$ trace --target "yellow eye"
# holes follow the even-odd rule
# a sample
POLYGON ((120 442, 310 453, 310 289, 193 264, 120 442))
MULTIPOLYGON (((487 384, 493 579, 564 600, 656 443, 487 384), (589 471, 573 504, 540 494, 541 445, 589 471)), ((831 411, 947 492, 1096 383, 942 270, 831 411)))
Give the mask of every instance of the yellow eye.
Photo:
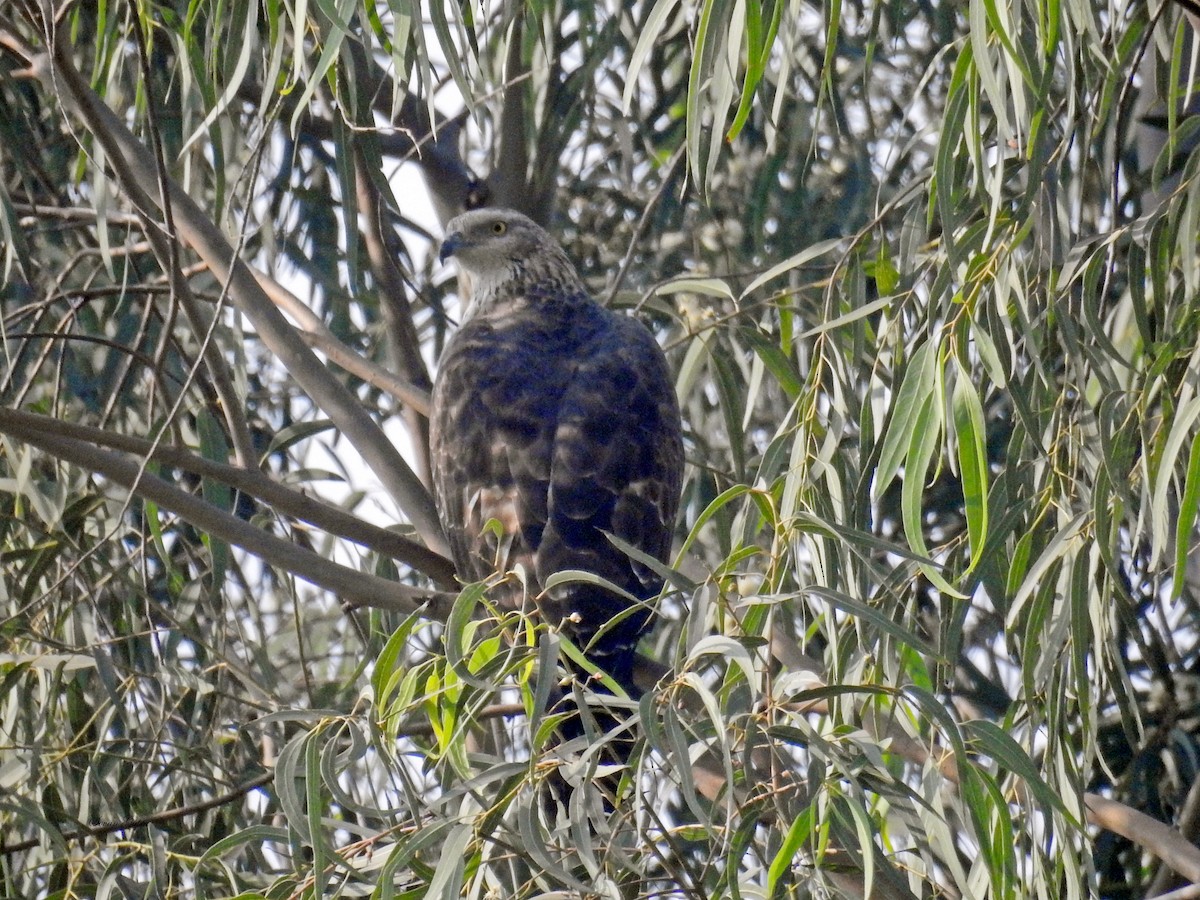
POLYGON ((506 233, 507 229, 507 223, 500 221, 493 223, 492 228, 493 233, 498 236, 506 233))

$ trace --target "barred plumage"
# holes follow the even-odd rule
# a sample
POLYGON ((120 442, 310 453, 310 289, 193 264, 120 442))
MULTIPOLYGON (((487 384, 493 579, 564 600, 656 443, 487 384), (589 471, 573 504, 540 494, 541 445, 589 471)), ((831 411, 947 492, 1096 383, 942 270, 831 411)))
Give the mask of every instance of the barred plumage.
MULTIPOLYGON (((520 562, 539 585, 554 572, 575 568, 595 573, 642 600, 651 599, 661 590, 661 579, 616 548, 603 534, 608 531, 658 560, 667 560, 679 498, 683 458, 679 412, 667 363, 651 333, 637 321, 605 309, 590 297, 564 251, 535 223, 514 211, 489 209, 466 213, 449 223, 441 257, 453 256, 474 283, 464 323, 445 349, 434 388, 431 433, 436 497, 461 577, 477 580, 520 562), (502 540, 483 530, 490 518, 502 523, 502 540)), ((631 691, 634 647, 649 620, 644 606, 596 636, 612 618, 626 611, 629 601, 609 591, 577 583, 566 585, 542 602, 541 613, 585 648, 590 643, 589 657, 631 691)))

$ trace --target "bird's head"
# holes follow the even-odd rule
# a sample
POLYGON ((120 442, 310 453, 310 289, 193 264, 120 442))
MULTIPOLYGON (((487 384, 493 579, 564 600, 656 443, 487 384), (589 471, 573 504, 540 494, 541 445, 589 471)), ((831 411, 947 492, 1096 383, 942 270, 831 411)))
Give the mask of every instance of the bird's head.
POLYGON ((447 224, 447 235, 438 254, 441 262, 453 257, 467 276, 470 293, 463 321, 477 315, 498 315, 507 310, 523 307, 534 299, 541 310, 552 299, 561 304, 589 301, 584 287, 567 255, 548 233, 527 217, 513 210, 489 208, 471 211, 456 217, 447 224))
POLYGON ((439 252, 440 262, 453 257, 465 271, 485 283, 498 283, 513 277, 516 268, 530 261, 553 261, 571 268, 565 255, 548 233, 523 214, 507 209, 487 208, 467 212, 454 218, 447 224, 446 235, 439 252))

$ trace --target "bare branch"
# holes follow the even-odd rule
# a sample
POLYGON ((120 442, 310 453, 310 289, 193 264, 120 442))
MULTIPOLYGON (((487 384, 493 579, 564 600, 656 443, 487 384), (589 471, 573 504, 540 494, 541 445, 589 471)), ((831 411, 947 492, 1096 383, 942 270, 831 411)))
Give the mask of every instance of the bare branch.
POLYGON ((1173 828, 1122 803, 1091 793, 1085 793, 1084 798, 1088 822, 1113 832, 1152 852, 1178 873, 1192 882, 1200 882, 1200 849, 1189 842, 1173 828))
POLYGON ((610 305, 626 280, 638 247, 648 231, 650 222, 663 196, 675 179, 680 167, 686 158, 685 146, 677 149, 662 176, 661 184, 643 211, 621 264, 605 298, 605 305, 610 305))

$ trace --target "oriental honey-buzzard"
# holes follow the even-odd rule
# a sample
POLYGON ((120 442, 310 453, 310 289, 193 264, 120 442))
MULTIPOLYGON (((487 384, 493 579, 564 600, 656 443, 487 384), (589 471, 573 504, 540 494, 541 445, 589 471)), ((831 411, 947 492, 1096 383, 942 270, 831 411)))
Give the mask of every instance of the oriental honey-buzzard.
MULTIPOLYGON (((636 320, 607 310, 591 298, 565 252, 544 230, 522 214, 502 209, 483 209, 463 214, 449 222, 439 258, 454 258, 472 283, 461 326, 446 346, 434 385, 431 436, 435 494, 461 578, 479 580, 522 563, 536 595, 551 574, 570 569, 594 573, 644 602, 657 596, 662 579, 633 560, 606 537, 606 531, 662 562, 668 558, 680 493, 683 460, 680 415, 666 359, 650 331, 636 320), (491 519, 501 523, 503 538, 484 528, 491 519)), ((649 620, 648 607, 594 585, 571 581, 539 600, 540 614, 586 651, 589 659, 635 695, 632 676, 635 647, 649 620)))

